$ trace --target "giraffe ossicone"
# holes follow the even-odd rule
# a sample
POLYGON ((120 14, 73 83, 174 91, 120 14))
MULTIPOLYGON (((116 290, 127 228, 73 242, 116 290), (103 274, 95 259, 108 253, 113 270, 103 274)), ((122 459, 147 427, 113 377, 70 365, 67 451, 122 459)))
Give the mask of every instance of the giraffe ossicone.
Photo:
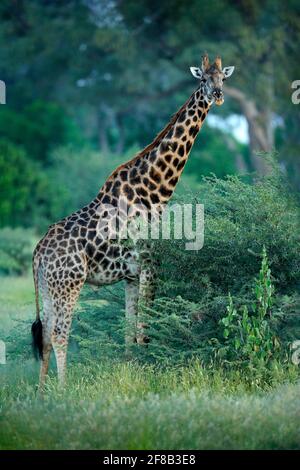
POLYGON ((59 381, 62 385, 65 380, 67 347, 74 307, 85 282, 99 286, 126 280, 126 316, 130 327, 126 328, 126 343, 147 343, 148 339, 145 333, 145 325, 138 321, 139 304, 149 304, 153 300, 155 284, 155 270, 147 247, 121 243, 118 230, 124 226, 124 219, 141 217, 141 211, 135 207, 143 207, 143 217, 150 213, 154 206, 158 208, 158 214, 162 214, 162 209, 172 196, 186 163, 193 144, 213 103, 223 104, 223 81, 232 74, 234 67, 226 67, 222 69, 220 56, 211 65, 206 54, 200 67, 192 67, 191 71, 199 80, 198 87, 152 142, 132 159, 115 169, 105 182, 98 194, 90 203, 69 216, 50 226, 47 232, 37 245, 33 255, 33 270, 36 298, 36 320, 32 325, 33 344, 41 357, 40 386, 42 390, 48 369, 50 353, 53 347, 56 358, 59 381), (115 211, 121 199, 126 201, 127 206, 131 212, 130 216, 121 210, 115 218, 115 211), (41 294, 44 318, 40 318, 39 294, 41 294), (119 229, 112 227, 114 219, 119 229), (115 237, 106 234, 111 229, 115 237))

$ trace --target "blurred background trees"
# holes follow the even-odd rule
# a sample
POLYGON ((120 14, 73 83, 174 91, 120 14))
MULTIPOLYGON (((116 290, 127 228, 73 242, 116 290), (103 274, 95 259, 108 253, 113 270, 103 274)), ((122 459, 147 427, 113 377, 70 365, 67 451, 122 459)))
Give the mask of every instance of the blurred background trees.
POLYGON ((63 2, 44 0, 2 0, 0 7, 0 76, 7 84, 7 104, 0 107, 0 178, 1 196, 0 213, 1 225, 38 225, 42 232, 47 224, 88 202, 114 166, 150 142, 197 85, 189 73, 189 65, 199 65, 201 54, 206 50, 212 57, 221 53, 225 65, 235 65, 236 71, 226 89, 226 103, 222 108, 214 109, 195 146, 183 180, 190 187, 197 187, 202 174, 213 172, 220 177, 230 174, 256 171, 260 174, 268 173, 268 167, 257 151, 278 150, 280 163, 296 190, 300 185, 299 150, 299 109, 291 100, 291 83, 300 77, 298 54, 300 34, 300 4, 295 0, 281 1, 233 0, 189 1, 188 6, 184 0, 125 0, 67 0, 63 2))

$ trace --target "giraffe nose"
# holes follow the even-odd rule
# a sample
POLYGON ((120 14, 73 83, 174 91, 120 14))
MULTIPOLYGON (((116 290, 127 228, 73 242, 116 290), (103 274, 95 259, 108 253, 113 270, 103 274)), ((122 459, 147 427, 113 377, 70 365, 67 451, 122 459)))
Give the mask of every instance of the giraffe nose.
POLYGON ((218 100, 219 99, 221 99, 223 97, 223 93, 221 89, 214 89, 213 93, 213 97, 218 100))

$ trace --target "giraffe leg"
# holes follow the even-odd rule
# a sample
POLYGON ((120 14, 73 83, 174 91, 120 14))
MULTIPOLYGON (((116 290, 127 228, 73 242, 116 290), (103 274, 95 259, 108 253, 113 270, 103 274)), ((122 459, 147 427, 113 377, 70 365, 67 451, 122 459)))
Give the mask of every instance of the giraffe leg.
POLYGON ((69 257, 69 264, 72 268, 72 270, 61 271, 60 276, 59 283, 54 279, 51 286, 51 294, 54 312, 51 335, 51 342, 56 358, 57 369, 59 385, 64 386, 65 382, 66 370, 67 350, 69 337, 71 326, 73 311, 83 285, 86 279, 86 263, 83 255, 79 263, 79 256, 69 257))
POLYGON ((54 351, 56 359, 57 368, 58 380, 60 387, 64 387, 65 383, 66 369, 67 349, 68 345, 68 339, 66 338, 60 341, 57 337, 53 337, 52 344, 54 351))
POLYGON ((125 290, 126 312, 126 323, 125 342, 127 350, 129 345, 136 342, 137 315, 138 311, 138 306, 139 286, 137 281, 127 281, 125 290))
POLYGON ((65 383, 66 369, 67 351, 73 311, 82 286, 85 280, 82 280, 75 290, 67 293, 66 292, 60 293, 55 303, 56 307, 56 316, 51 337, 51 343, 55 354, 59 385, 63 387, 65 383))
POLYGON ((48 371, 49 366, 50 356, 52 348, 51 343, 48 345, 43 344, 43 356, 40 369, 39 384, 39 392, 43 394, 44 389, 45 381, 48 371))
POLYGON ((139 285, 140 283, 139 296, 140 300, 147 306, 150 306, 154 299, 155 293, 156 270, 158 263, 153 248, 148 242, 143 242, 140 247, 140 270, 139 285))
POLYGON ((42 324, 43 324, 43 356, 41 362, 39 380, 39 393, 43 394, 45 382, 48 371, 51 352, 52 348, 51 341, 51 326, 54 312, 53 308, 52 301, 46 281, 40 275, 40 283, 42 295, 43 303, 43 312, 44 312, 42 324))
MULTIPOLYGON (((150 307, 154 299, 155 293, 155 272, 152 266, 148 263, 143 265, 140 273, 139 292, 139 311, 143 306, 150 307)), ((147 325, 142 322, 137 322, 137 335, 136 339, 138 344, 146 344, 149 342, 149 338, 144 331, 147 329, 147 325)))
POLYGON ((144 305, 149 306, 150 306, 154 299, 155 295, 155 273, 151 266, 150 265, 142 268, 140 275, 139 296, 140 300, 144 305))

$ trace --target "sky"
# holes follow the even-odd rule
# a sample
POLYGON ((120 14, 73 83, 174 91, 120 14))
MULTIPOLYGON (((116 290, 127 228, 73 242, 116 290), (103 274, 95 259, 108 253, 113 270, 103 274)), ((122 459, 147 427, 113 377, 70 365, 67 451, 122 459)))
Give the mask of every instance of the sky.
POLYGON ((214 114, 210 114, 207 119, 210 126, 220 129, 233 135, 239 142, 247 144, 249 142, 248 129, 248 125, 246 119, 242 115, 234 114, 231 115, 226 118, 215 115, 214 114))

